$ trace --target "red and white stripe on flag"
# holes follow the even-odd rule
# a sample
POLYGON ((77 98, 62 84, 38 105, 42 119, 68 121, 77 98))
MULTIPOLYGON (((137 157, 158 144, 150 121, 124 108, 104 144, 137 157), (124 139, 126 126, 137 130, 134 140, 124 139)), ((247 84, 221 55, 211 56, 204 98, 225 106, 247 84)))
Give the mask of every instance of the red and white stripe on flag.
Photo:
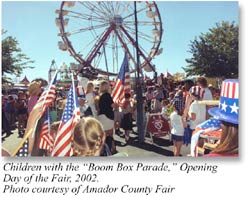
POLYGON ((78 107, 78 110, 75 110, 71 120, 67 121, 66 124, 63 123, 59 125, 57 136, 54 145, 52 156, 58 156, 56 157, 65 156, 72 156, 73 152, 71 149, 71 145, 72 133, 74 129, 76 124, 80 119, 80 111, 78 107))
POLYGON ((113 100, 115 103, 119 103, 121 97, 123 97, 123 92, 124 94, 123 90, 124 90, 123 82, 119 79, 118 79, 116 84, 115 85, 114 90, 113 88, 112 96, 113 100))
POLYGON ((71 148, 71 142, 72 134, 76 124, 80 119, 80 111, 77 98, 76 93, 73 82, 68 95, 67 101, 62 117, 58 130, 53 149, 52 154, 52 156, 62 157, 63 156, 72 156, 73 152, 71 148))
POLYGON ((125 74, 125 83, 124 92, 127 93, 131 93, 130 77, 130 74, 131 73, 127 72, 125 74))
POLYGON ((50 133, 50 115, 49 108, 47 108, 46 112, 45 121, 43 122, 39 138, 38 146, 40 149, 49 150, 51 151, 53 147, 54 141, 54 140, 50 133))
POLYGON ((42 115, 45 111, 47 107, 48 107, 55 101, 56 95, 55 96, 56 88, 57 72, 56 73, 53 78, 53 79, 50 84, 48 88, 46 88, 42 94, 34 107, 35 108, 42 106, 42 110, 43 108, 41 115, 42 117, 42 115))
POLYGON ((43 123, 42 127, 40 137, 39 143, 38 144, 40 149, 48 150, 52 150, 53 144, 54 144, 54 140, 49 131, 49 121, 47 120, 43 123))
POLYGON ((125 93, 129 93, 131 92, 130 81, 130 75, 128 62, 128 58, 126 54, 125 54, 123 62, 118 76, 117 81, 111 95, 115 103, 119 103, 123 102, 125 94, 125 93))
POLYGON ((238 99, 239 97, 239 83, 224 81, 223 80, 221 91, 221 96, 224 97, 235 99, 238 99))

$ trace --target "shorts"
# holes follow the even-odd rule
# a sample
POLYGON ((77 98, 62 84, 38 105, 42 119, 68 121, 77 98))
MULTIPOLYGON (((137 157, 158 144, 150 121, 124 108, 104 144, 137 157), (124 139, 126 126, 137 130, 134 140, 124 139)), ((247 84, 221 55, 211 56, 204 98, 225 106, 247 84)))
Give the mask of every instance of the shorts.
POLYGON ((123 128, 125 130, 132 130, 133 126, 132 114, 130 113, 126 113, 128 114, 124 114, 124 116, 121 122, 121 128, 123 128))
POLYGON ((172 134, 171 133, 172 141, 183 141, 183 136, 180 136, 172 134))
POLYGON ((100 121, 103 127, 104 131, 113 129, 114 127, 114 120, 112 120, 108 118, 107 117, 106 115, 102 114, 100 115, 98 115, 97 119, 100 121))

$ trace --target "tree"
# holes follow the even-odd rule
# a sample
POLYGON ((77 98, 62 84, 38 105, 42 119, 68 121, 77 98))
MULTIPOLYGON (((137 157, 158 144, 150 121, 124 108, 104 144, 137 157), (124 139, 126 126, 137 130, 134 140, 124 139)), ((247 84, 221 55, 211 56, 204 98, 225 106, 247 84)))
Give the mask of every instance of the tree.
MULTIPOLYGON (((16 75, 20 75, 26 67, 27 68, 35 68, 27 65, 30 63, 34 63, 34 61, 32 60, 24 54, 23 55, 21 48, 18 47, 19 44, 15 37, 10 36, 6 36, 8 37, 2 39, 2 72, 3 76, 2 79, 2 83, 9 82, 10 82, 10 78, 9 78, 4 74, 16 75)), ((7 31, 2 30, 2 35, 4 35, 7 31)))
POLYGON ((187 76, 194 75, 203 75, 209 77, 217 77, 234 78, 238 78, 238 25, 235 25, 234 22, 231 23, 223 21, 220 23, 216 23, 216 27, 209 29, 209 32, 205 34, 202 33, 199 37, 199 39, 195 38, 195 40, 191 42, 191 47, 189 52, 192 53, 192 57, 189 59, 185 59, 188 64, 184 70, 187 74, 187 76))
POLYGON ((182 81, 185 77, 185 73, 180 73, 178 72, 174 74, 173 77, 174 81, 182 81))

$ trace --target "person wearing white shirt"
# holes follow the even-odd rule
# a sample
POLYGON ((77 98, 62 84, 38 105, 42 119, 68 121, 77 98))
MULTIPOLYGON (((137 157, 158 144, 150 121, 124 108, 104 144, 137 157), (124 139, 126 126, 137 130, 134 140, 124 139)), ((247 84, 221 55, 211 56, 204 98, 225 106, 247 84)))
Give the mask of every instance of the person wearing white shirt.
POLYGON ((95 105, 94 94, 94 84, 92 82, 88 82, 86 90, 86 103, 91 109, 93 117, 97 117, 97 113, 95 105))
POLYGON ((170 123, 172 128, 171 131, 172 140, 174 145, 174 156, 179 156, 180 154, 181 148, 183 143, 184 129, 185 124, 183 119, 182 116, 183 112, 179 109, 180 104, 178 102, 180 101, 176 100, 173 104, 174 111, 171 113, 170 118, 170 123))
POLYGON ((208 89, 208 84, 206 78, 204 77, 199 77, 197 80, 197 84, 201 89, 202 93, 202 97, 201 100, 213 100, 212 94, 209 88, 208 89))
POLYGON ((188 113, 188 116, 190 120, 189 125, 190 125, 190 129, 193 130, 195 129, 197 125, 205 121, 206 119, 206 105, 199 104, 198 101, 201 100, 202 94, 201 88, 198 86, 193 86, 190 91, 191 99, 192 97, 193 101, 190 106, 188 113))
MULTIPOLYGON (((201 98, 200 99, 200 100, 207 101, 213 100, 212 92, 211 91, 208 87, 208 83, 205 77, 199 77, 197 80, 197 85, 201 88, 202 94, 201 98)), ((206 119, 210 118, 209 117, 209 116, 207 112, 210 107, 211 109, 211 106, 207 105, 206 106, 206 119)))
POLYGON ((204 91, 204 94, 202 100, 213 100, 213 97, 210 89, 208 87, 206 88, 202 88, 202 91, 204 91))

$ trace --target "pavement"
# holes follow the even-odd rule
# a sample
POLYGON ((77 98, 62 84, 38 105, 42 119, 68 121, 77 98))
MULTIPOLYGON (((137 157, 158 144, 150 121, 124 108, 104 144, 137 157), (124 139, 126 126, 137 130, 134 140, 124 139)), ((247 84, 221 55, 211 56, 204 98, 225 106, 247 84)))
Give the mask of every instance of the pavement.
MULTIPOLYGON (((138 134, 136 130, 136 127, 133 127, 134 131, 130 132, 130 139, 128 143, 125 142, 124 133, 125 132, 122 132, 123 134, 119 136, 115 134, 114 137, 116 144, 117 151, 120 153, 125 153, 130 157, 148 157, 173 156, 173 145, 172 141, 169 140, 169 135, 168 135, 161 137, 152 137, 151 139, 149 134, 147 134, 143 143, 140 143, 138 139, 138 134)), ((179 156, 186 156, 191 153, 190 152, 190 145, 186 146, 187 145, 183 145, 181 151, 181 155, 179 156)))
MULTIPOLYGON (((121 130, 121 135, 114 134, 115 144, 116 142, 116 148, 119 154, 117 156, 140 157, 160 157, 173 156, 173 143, 169 140, 169 136, 168 135, 161 137, 156 137, 150 138, 150 134, 146 134, 145 141, 142 143, 139 142, 138 137, 137 129, 138 128, 134 127, 132 132, 130 132, 130 138, 128 143, 125 142, 124 133, 122 129, 121 130)), ((13 135, 12 133, 10 136, 6 136, 5 133, 2 137, 2 147, 7 150, 11 154, 19 144, 21 142, 22 138, 19 137, 17 129, 13 129, 15 130, 12 130, 13 135)), ((181 155, 179 156, 187 156, 190 152, 190 145, 186 146, 187 145, 183 145, 181 151, 181 155)))
POLYGON ((12 134, 8 136, 6 134, 2 135, 2 147, 10 153, 14 152, 14 151, 21 141, 22 139, 23 138, 19 137, 18 130, 16 129, 11 130, 12 134))

